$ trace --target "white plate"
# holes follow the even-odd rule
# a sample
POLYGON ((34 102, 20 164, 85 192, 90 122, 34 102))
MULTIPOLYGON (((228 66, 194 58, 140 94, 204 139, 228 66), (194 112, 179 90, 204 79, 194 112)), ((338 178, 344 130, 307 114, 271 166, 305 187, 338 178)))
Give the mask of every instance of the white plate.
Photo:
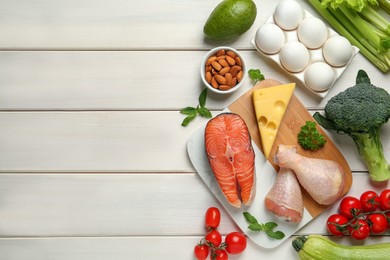
MULTIPOLYGON (((222 193, 220 188, 211 170, 205 150, 204 135, 205 125, 191 135, 187 143, 187 151, 190 159, 197 172, 210 190, 220 202, 236 223, 247 236, 258 245, 265 248, 274 248, 280 244, 313 219, 309 212, 305 209, 302 221, 299 223, 288 223, 277 218, 265 209, 264 198, 273 185, 277 172, 269 162, 265 160, 265 157, 253 141, 252 144, 255 154, 256 183, 257 189, 255 198, 251 206, 244 206, 238 209, 230 205, 222 193), (279 230, 286 235, 283 239, 279 240, 268 237, 265 232, 256 232, 252 231, 247 228, 249 224, 242 214, 246 211, 256 217, 259 223, 274 222, 278 224, 274 231, 279 230)), ((223 112, 229 112, 227 109, 223 112)))

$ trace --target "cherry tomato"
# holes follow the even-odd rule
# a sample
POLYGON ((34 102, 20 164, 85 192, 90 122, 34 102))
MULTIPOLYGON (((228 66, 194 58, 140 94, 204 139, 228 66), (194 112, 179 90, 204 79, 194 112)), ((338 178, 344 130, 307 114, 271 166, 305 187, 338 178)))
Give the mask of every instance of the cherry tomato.
POLYGON ((357 219, 351 223, 350 230, 351 237, 357 240, 362 240, 368 237, 370 232, 370 228, 368 224, 365 220, 361 219, 357 219))
POLYGON ((380 207, 382 210, 386 210, 390 209, 390 189, 387 189, 382 191, 379 197, 380 197, 380 207))
POLYGON ((348 230, 348 226, 344 226, 347 222, 348 224, 348 219, 344 216, 340 214, 334 214, 330 216, 327 221, 327 229, 329 233, 335 236, 343 236, 348 230))
POLYGON ((379 206, 380 202, 380 199, 378 195, 375 191, 367 191, 363 193, 362 194, 360 197, 360 201, 362 205, 362 210, 365 212, 372 212, 376 210, 379 206))
POLYGON ((209 229, 214 229, 218 227, 219 226, 221 217, 219 209, 215 207, 211 207, 206 211, 205 220, 206 228, 209 229))
POLYGON ((210 258, 214 260, 215 259, 216 260, 228 260, 228 255, 225 250, 215 250, 214 254, 214 258, 213 257, 211 254, 210 258))
POLYGON ((217 247, 221 244, 222 240, 222 238, 220 234, 217 230, 216 230, 215 229, 211 231, 206 235, 205 239, 209 242, 213 244, 213 245, 217 247))
POLYGON ((245 249, 247 244, 247 241, 246 236, 239 232, 230 232, 225 238, 226 248, 227 253, 232 254, 238 254, 242 253, 245 249))
POLYGON ((388 223, 386 218, 385 215, 378 213, 373 213, 375 214, 370 214, 367 218, 370 225, 370 229, 373 234, 380 234, 385 233, 388 227, 388 223))
POLYGON ((194 253, 197 259, 199 260, 203 260, 207 259, 207 258, 209 251, 209 247, 205 244, 197 244, 194 249, 194 253))
POLYGON ((351 196, 347 196, 342 199, 339 210, 342 215, 343 215, 348 219, 352 219, 359 214, 362 210, 362 205, 359 199, 356 198, 351 196))

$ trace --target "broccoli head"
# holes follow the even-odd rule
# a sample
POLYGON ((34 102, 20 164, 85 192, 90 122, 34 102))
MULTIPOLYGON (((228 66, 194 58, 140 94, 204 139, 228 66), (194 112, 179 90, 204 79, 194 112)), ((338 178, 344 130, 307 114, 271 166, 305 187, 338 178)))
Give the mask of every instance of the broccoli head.
POLYGON ((356 79, 356 85, 351 87, 331 98, 325 106, 325 117, 317 112, 313 116, 319 124, 323 127, 330 130, 334 130, 339 133, 346 134, 352 137, 358 149, 359 153, 364 160, 370 174, 370 178, 374 181, 385 181, 390 179, 390 167, 384 156, 382 144, 380 138, 380 128, 390 119, 390 95, 385 89, 374 86, 371 82, 366 72, 360 69, 356 79))

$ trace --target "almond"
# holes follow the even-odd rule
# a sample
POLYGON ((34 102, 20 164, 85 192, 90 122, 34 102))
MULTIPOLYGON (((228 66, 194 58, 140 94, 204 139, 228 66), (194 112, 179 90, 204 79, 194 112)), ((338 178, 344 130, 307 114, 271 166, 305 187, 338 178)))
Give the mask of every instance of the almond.
POLYGON ((230 67, 225 67, 219 71, 220 76, 221 75, 224 75, 230 71, 230 67))
POLYGON ((210 65, 206 65, 206 72, 211 71, 212 70, 212 66, 210 65))
POLYGON ((216 77, 212 77, 211 82, 212 87, 218 89, 218 85, 219 86, 215 78, 216 77))
POLYGON ((225 55, 225 50, 223 49, 221 50, 219 50, 216 55, 218 57, 224 55, 225 55))
POLYGON ((225 91, 223 90, 228 90, 232 87, 231 86, 225 85, 221 85, 220 84, 219 89, 225 91))
POLYGON ((241 69, 237 74, 237 81, 240 82, 242 78, 243 72, 241 69))
POLYGON ((220 75, 215 75, 214 77, 218 83, 224 85, 226 84, 226 80, 224 76, 220 75))
POLYGON ((230 69, 230 73, 231 73, 234 78, 241 69, 241 67, 236 65, 234 66, 230 69))
POLYGON ((210 71, 208 71, 207 73, 206 71, 205 77, 206 81, 210 84, 211 84, 212 75, 210 71))
POLYGON ((226 59, 226 55, 222 55, 222 56, 217 57, 216 61, 217 59, 217 61, 226 59))
POLYGON ((221 59, 217 61, 220 62, 218 63, 224 67, 229 67, 231 66, 227 63, 226 59, 221 59))
POLYGON ((225 75, 226 83, 227 85, 231 86, 232 80, 232 75, 230 73, 226 73, 225 75))
POLYGON ((235 59, 235 61, 237 65, 242 67, 241 59, 237 56, 235 59))
POLYGON ((211 63, 211 62, 215 61, 217 57, 216 56, 212 56, 209 58, 208 59, 206 62, 206 65, 210 65, 211 63))
POLYGON ((228 50, 226 53, 226 55, 227 55, 233 58, 234 59, 235 59, 237 55, 232 51, 228 50))
POLYGON ((234 58, 230 57, 231 56, 226 56, 226 60, 230 66, 234 66, 235 65, 235 61, 234 58))
POLYGON ((235 77, 233 77, 231 83, 231 85, 229 86, 234 87, 237 83, 237 78, 235 77))
POLYGON ((217 61, 215 61, 211 62, 211 64, 212 66, 215 70, 220 71, 222 67, 217 61))

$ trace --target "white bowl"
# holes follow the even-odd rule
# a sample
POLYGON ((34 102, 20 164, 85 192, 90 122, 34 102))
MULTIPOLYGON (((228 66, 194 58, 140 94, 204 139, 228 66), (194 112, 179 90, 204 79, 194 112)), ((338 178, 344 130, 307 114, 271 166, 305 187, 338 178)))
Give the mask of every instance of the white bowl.
POLYGON ((209 90, 215 93, 222 94, 228 94, 233 92, 240 88, 242 85, 247 76, 246 67, 246 63, 242 55, 235 49, 230 47, 225 46, 221 46, 212 49, 205 55, 201 63, 200 71, 201 77, 203 82, 209 90), (241 81, 239 82, 233 87, 227 90, 222 90, 214 88, 213 86, 206 81, 205 76, 206 67, 206 62, 209 58, 210 57, 216 54, 216 53, 221 50, 228 50, 232 51, 240 58, 243 72, 241 81))

